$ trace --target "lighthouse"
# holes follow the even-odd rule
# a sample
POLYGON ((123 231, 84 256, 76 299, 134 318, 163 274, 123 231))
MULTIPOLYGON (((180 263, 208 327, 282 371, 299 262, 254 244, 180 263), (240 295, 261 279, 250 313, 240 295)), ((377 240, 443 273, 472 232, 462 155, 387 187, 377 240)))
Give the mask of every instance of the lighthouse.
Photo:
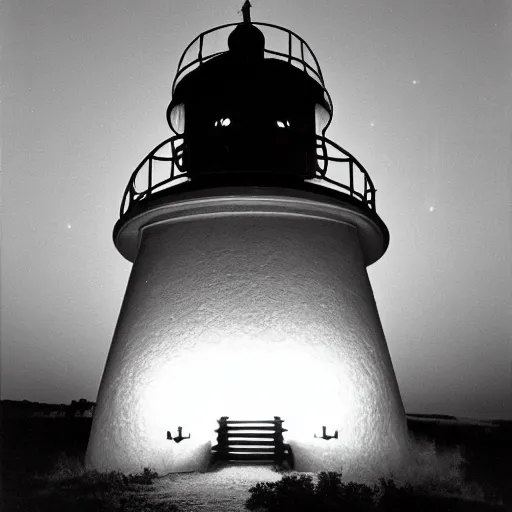
POLYGON ((405 457, 408 441, 405 412, 366 268, 381 258, 389 245, 389 232, 377 212, 375 187, 367 171, 353 155, 326 137, 334 108, 317 59, 306 41, 288 29, 267 23, 252 22, 247 1, 243 8, 243 21, 210 29, 196 37, 181 55, 166 116, 174 135, 154 148, 134 171, 126 187, 113 236, 116 249, 133 265, 101 382, 86 457, 88 468, 137 472, 148 466, 161 473, 203 470, 216 458, 235 465, 246 460, 288 463, 299 471, 336 471, 361 465, 380 469, 405 457))

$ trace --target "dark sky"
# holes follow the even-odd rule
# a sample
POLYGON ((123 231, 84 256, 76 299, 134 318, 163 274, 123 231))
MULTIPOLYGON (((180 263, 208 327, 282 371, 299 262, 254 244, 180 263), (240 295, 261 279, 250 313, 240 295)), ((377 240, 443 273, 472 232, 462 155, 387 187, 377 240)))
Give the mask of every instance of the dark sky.
MULTIPOLYGON (((334 104, 334 119, 327 135, 357 157, 368 170, 378 190, 376 209, 392 233, 389 251, 369 272, 407 412, 443 413, 480 418, 512 418, 512 169, 511 104, 512 4, 504 0, 314 0, 253 0, 253 20, 281 24, 304 37, 318 57, 334 104)), ((111 237, 123 190, 134 168, 151 149, 171 134, 164 117, 178 60, 185 47, 199 32, 220 24, 239 21, 242 0, 137 1, 133 0, 5 0, 2 8, 3 68, 1 314, 2 398, 64 403, 79 398, 95 399, 131 265, 116 252, 111 237)))

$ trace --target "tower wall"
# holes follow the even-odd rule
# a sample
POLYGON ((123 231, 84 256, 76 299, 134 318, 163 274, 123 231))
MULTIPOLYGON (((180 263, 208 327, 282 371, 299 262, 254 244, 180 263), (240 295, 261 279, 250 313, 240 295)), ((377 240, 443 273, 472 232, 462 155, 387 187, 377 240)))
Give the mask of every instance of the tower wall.
POLYGON ((284 419, 285 438, 294 453, 296 469, 304 471, 329 470, 351 467, 356 463, 380 467, 406 452, 407 434, 405 415, 365 265, 361 222, 343 206, 292 198, 250 199, 228 197, 196 202, 183 202, 158 208, 127 225, 125 231, 137 236, 137 252, 101 384, 86 460, 88 466, 103 470, 139 471, 148 466, 161 473, 205 469, 215 437, 216 420, 223 416, 245 420, 265 420, 277 415, 284 419), (165 439, 168 429, 176 437, 178 425, 189 438, 178 443, 165 439), (324 424, 329 435, 338 429, 339 439, 314 439, 314 434, 321 435, 324 424))

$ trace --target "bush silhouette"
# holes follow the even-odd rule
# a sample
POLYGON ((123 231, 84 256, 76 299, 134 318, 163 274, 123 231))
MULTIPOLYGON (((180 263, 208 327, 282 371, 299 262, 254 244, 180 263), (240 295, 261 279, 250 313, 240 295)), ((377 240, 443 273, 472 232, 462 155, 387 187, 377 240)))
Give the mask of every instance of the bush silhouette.
POLYGON ((280 481, 259 483, 249 489, 252 495, 245 504, 248 510, 256 511, 262 509, 269 512, 280 511, 287 512, 313 510, 316 504, 315 487, 312 481, 312 477, 307 475, 292 475, 288 476, 284 476, 280 481))
POLYGON ((252 495, 246 503, 246 509, 254 511, 263 510, 267 512, 294 512, 318 511, 326 512, 342 510, 346 512, 365 512, 375 508, 374 497, 378 491, 377 487, 372 488, 366 485, 353 482, 341 483, 342 473, 332 472, 321 472, 318 476, 318 483, 314 484, 311 476, 305 475, 294 475, 284 476, 281 481, 260 483, 248 490, 252 495))
POLYGON ((288 475, 283 477, 281 481, 260 483, 250 488, 251 497, 246 501, 246 508, 251 511, 266 512, 395 512, 403 511, 430 512, 481 512, 504 511, 500 506, 464 500, 459 496, 448 496, 430 492, 423 488, 410 485, 399 486, 391 479, 379 479, 379 485, 371 486, 354 482, 342 483, 342 473, 332 472, 320 472, 317 477, 317 484, 313 483, 312 477, 308 475, 288 475))

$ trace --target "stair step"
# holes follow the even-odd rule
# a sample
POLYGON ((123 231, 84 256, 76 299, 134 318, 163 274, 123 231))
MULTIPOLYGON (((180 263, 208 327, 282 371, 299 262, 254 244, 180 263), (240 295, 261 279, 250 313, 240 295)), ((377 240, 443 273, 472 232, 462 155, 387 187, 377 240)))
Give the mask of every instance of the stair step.
POLYGON ((274 441, 262 440, 259 441, 255 440, 239 440, 237 441, 231 441, 231 445, 232 444, 247 446, 252 446, 259 445, 272 446, 275 444, 274 441))
POLYGON ((273 453, 275 452, 275 449, 266 447, 267 448, 241 448, 229 446, 227 449, 228 454, 230 455, 234 453, 251 453, 255 454, 260 453, 262 454, 273 453))
MULTIPOLYGON (((220 447, 219 445, 215 445, 212 449, 213 451, 221 453, 221 452, 225 453, 230 452, 249 452, 253 453, 262 452, 274 452, 278 449, 275 447, 258 447, 254 446, 249 448, 241 447, 237 445, 232 445, 224 447, 220 447)), ((283 453, 289 453, 289 447, 285 444, 283 448, 283 453)))
POLYGON ((228 460, 263 460, 274 461, 275 457, 273 454, 262 454, 246 453, 248 454, 242 453, 230 453, 226 455, 228 460))
POLYGON ((229 426, 228 424, 227 428, 228 432, 231 431, 249 430, 254 431, 272 431, 276 430, 275 427, 271 426, 254 427, 248 426, 249 427, 237 426, 229 426))
POLYGON ((248 421, 236 420, 227 420, 226 423, 229 424, 269 424, 279 422, 283 422, 283 420, 263 420, 259 421, 253 420, 248 421))
POLYGON ((238 438, 247 438, 258 439, 256 438, 272 439, 274 438, 274 434, 266 433, 257 434, 249 433, 235 433, 237 434, 232 434, 228 436, 229 439, 238 438))
POLYGON ((216 445, 211 448, 214 451, 237 451, 241 450, 258 451, 262 451, 271 450, 273 451, 277 448, 273 445, 268 445, 262 446, 262 443, 256 443, 248 445, 244 445, 238 442, 236 442, 226 445, 216 445))

